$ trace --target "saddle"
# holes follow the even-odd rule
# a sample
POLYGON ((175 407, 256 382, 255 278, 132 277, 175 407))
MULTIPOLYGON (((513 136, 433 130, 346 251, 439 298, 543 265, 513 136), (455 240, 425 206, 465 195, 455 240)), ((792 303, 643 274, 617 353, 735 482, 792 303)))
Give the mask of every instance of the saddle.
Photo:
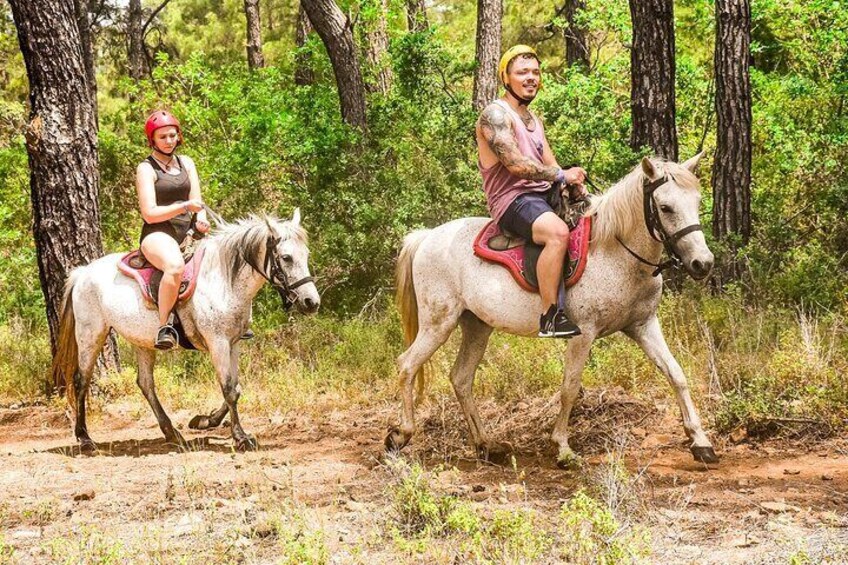
MULTIPOLYGON (((512 234, 502 231, 495 221, 489 221, 475 239, 473 246, 475 255, 487 261, 502 265, 508 269, 517 283, 524 289, 530 292, 538 292, 538 280, 536 270, 537 262, 543 247, 512 234)), ((564 265, 563 274, 564 287, 568 288, 576 284, 583 274, 588 257, 592 218, 588 216, 580 216, 575 220, 577 224, 569 225, 571 231, 569 241, 568 251, 564 265)))
MULTIPOLYGON (((119 271, 125 275, 133 279, 138 283, 144 298, 153 305, 157 305, 159 287, 163 273, 148 262, 141 253, 139 249, 127 253, 121 258, 118 264, 119 271)), ((193 295, 200 270, 205 248, 201 245, 188 256, 184 257, 186 265, 178 292, 178 303, 186 301, 193 295)))

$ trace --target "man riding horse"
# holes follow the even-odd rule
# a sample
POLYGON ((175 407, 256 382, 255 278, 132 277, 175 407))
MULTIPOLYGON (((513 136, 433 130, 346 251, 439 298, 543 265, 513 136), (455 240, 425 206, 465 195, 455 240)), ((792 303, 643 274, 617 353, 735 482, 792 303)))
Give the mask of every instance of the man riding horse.
POLYGON ((476 133, 479 155, 478 166, 482 176, 489 212, 501 229, 544 246, 537 265, 540 294, 545 308, 540 317, 539 337, 570 337, 580 335, 580 329, 566 317, 558 300, 564 261, 568 249, 569 227, 553 210, 552 203, 559 195, 555 193, 567 185, 570 198, 582 198, 587 194, 583 185, 586 174, 581 167, 560 168, 546 139, 542 121, 527 109, 541 87, 540 61, 534 49, 525 45, 516 45, 505 52, 500 61, 498 73, 505 90, 504 95, 487 106, 478 119, 476 133))

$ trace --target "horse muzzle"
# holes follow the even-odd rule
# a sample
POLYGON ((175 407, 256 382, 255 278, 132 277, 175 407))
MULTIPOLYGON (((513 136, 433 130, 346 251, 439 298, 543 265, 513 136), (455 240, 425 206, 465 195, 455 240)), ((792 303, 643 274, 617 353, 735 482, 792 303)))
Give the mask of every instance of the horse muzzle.
POLYGON ((706 257, 693 259, 685 264, 685 268, 692 278, 696 280, 703 280, 711 273, 714 263, 714 256, 710 254, 706 257))

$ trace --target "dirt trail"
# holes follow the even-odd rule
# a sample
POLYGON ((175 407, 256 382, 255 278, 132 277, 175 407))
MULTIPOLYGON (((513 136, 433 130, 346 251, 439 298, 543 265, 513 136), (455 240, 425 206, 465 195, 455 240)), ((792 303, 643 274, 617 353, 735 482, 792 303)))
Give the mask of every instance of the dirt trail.
MULTIPOLYGON (((101 450, 98 456, 79 456, 64 412, 51 407, 0 408, 0 550, 14 551, 12 562, 52 562, 68 551, 102 551, 117 539, 126 555, 141 561, 171 562, 176 554, 191 562, 231 560, 254 563, 275 562, 280 554, 277 542, 261 535, 261 517, 305 507, 324 533, 333 562, 396 562, 399 554, 373 537, 384 529, 388 472, 379 461, 383 433, 395 410, 388 408, 325 414, 319 422, 305 415, 244 419, 246 429, 258 436, 262 449, 256 453, 233 454, 227 428, 199 433, 182 430, 191 445, 187 452, 166 445, 150 413, 116 407, 91 419, 89 427, 101 450)), ((807 549, 848 545, 848 442, 833 440, 808 447, 782 442, 720 446, 721 464, 710 469, 691 460, 674 415, 659 411, 635 427, 621 428, 629 439, 624 461, 632 473, 641 475, 654 550, 651 561, 673 563, 771 563, 774 556, 791 554, 801 540, 807 549)), ((553 513, 582 483, 581 474, 559 471, 540 434, 530 434, 532 422, 517 427, 504 415, 499 422, 511 426, 515 433, 507 434, 517 449, 515 466, 501 467, 472 460, 456 411, 436 404, 423 412, 420 432, 406 453, 435 472, 437 487, 488 507, 517 505, 553 513)), ((586 453, 587 473, 601 466, 605 458, 578 412, 574 441, 586 453)), ((484 402, 481 413, 508 415, 516 411, 484 402)), ((192 413, 173 413, 174 422, 188 422, 192 413)), ((589 401, 581 417, 599 417, 589 401)), ((545 403, 517 407, 532 411, 545 403)))

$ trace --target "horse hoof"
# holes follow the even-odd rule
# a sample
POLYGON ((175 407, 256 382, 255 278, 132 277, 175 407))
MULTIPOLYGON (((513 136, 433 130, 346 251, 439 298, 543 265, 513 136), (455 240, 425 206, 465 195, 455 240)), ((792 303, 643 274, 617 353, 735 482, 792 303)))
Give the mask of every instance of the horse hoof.
POLYGON ((392 453, 397 453, 406 446, 410 438, 404 434, 396 427, 390 427, 387 435, 384 441, 384 445, 387 452, 392 453))
POLYGON ((195 415, 190 421, 188 425, 190 429, 197 430, 204 430, 208 429, 212 427, 210 421, 209 417, 205 415, 195 415))
POLYGON ((689 448, 695 460, 695 461, 707 464, 715 464, 719 463, 719 459, 712 446, 693 446, 689 448))
POLYGON ((79 442, 80 451, 82 454, 89 455, 93 454, 97 452, 97 447, 95 443, 90 439, 80 439, 79 442))
POLYGON ((254 437, 250 436, 245 437, 236 441, 236 449, 241 452, 254 451, 258 450, 258 443, 254 437))
POLYGON ((559 454, 556 464, 559 469, 570 471, 576 471, 582 468, 584 464, 583 459, 575 453, 570 451, 559 454))
POLYGON ((477 446, 477 455, 480 460, 486 461, 501 466, 505 466, 511 463, 513 450, 511 445, 502 443, 490 443, 477 446))

